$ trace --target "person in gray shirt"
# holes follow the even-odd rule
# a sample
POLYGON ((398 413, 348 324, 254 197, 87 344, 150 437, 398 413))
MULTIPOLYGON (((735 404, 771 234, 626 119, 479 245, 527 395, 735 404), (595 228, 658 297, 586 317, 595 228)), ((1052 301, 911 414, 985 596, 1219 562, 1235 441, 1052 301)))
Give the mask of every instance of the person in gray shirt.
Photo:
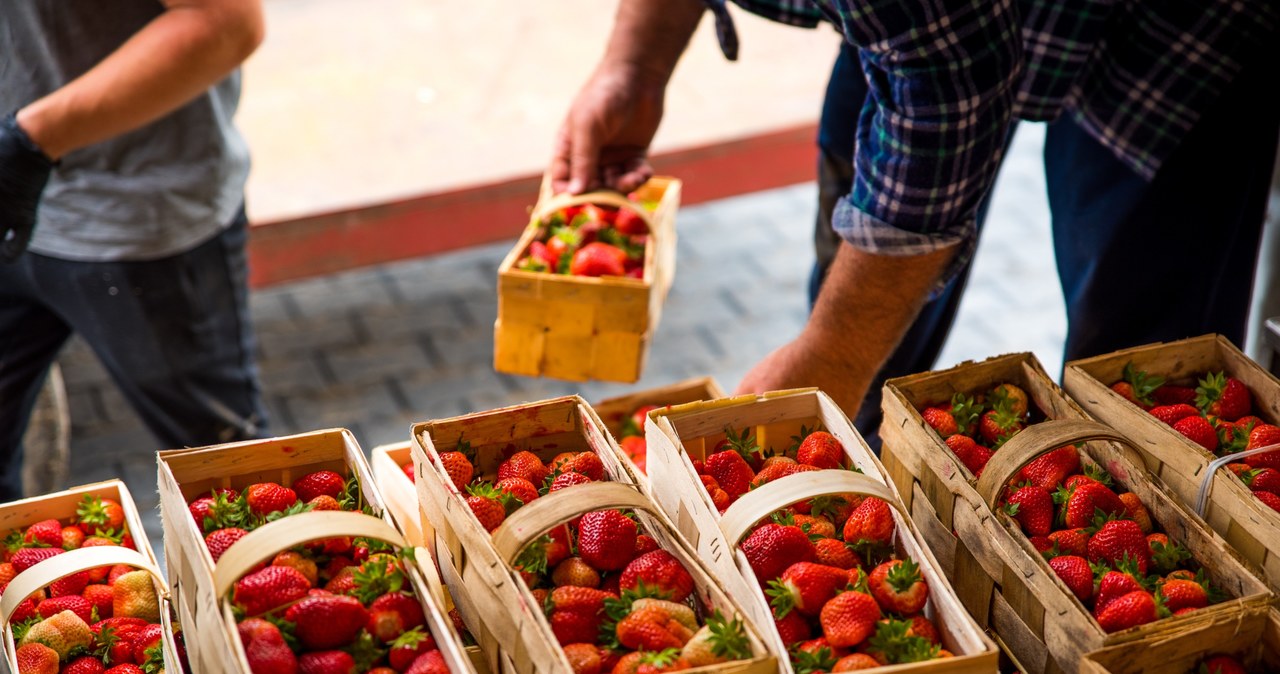
POLYGON ((116 0, 106 5, 78 0, 6 0, 0 3, 0 114, 8 114, 0 124, 0 395, 0 502, 21 497, 22 436, 39 389, 57 353, 74 332, 82 335, 163 447, 195 446, 263 436, 266 422, 253 355, 253 339, 247 309, 246 222, 242 195, 250 164, 246 145, 232 123, 240 92, 239 66, 260 44, 264 32, 261 0, 116 0))

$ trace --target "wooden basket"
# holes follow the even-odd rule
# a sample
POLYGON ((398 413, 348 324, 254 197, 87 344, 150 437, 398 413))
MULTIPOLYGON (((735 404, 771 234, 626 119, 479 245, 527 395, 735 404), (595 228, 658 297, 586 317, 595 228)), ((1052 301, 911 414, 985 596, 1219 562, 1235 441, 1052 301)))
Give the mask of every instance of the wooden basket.
MULTIPOLYGON (((251 671, 238 633, 232 605, 228 598, 237 580, 260 564, 268 561, 278 553, 310 541, 337 536, 365 537, 380 540, 402 548, 408 543, 385 519, 354 512, 318 511, 289 516, 256 529, 230 546, 219 560, 213 579, 215 596, 219 598, 221 625, 217 628, 229 648, 219 670, 247 674, 251 671)), ((433 592, 416 564, 405 563, 405 572, 424 612, 426 624, 451 672, 455 674, 475 674, 469 658, 447 616, 442 612, 433 592)))
POLYGON ((1174 634, 1160 634, 1137 642, 1105 648, 1085 656, 1080 672, 1087 674, 1145 674, 1149 672, 1160 672, 1170 674, 1198 674, 1197 664, 1205 658, 1223 654, 1238 657, 1250 672, 1280 672, 1280 612, 1275 607, 1253 606, 1237 614, 1216 616, 1199 621, 1174 634))
MULTIPOLYGON (((650 501, 639 492, 617 449, 611 446, 595 414, 578 395, 415 425, 412 451, 417 477, 415 483, 436 536, 436 552, 441 574, 469 628, 489 657, 492 672, 572 672, 542 611, 519 574, 511 570, 510 563, 525 544, 561 522, 593 510, 614 507, 636 508, 641 525, 664 548, 677 557, 693 575, 699 598, 728 615, 742 612, 650 501), (481 527, 439 463, 439 451, 453 447, 464 435, 476 453, 476 475, 491 475, 510 452, 529 450, 546 460, 561 452, 594 450, 601 459, 610 482, 579 485, 545 495, 514 512, 492 535, 481 527)), ((777 671, 774 658, 766 652, 757 635, 747 629, 756 658, 692 671, 755 674, 777 671)))
POLYGON ((1116 432, 1086 418, 1082 410, 1062 393, 1031 354, 1013 354, 944 370, 888 380, 883 391, 882 457, 930 548, 936 553, 960 598, 979 624, 994 631, 1013 656, 1032 672, 1077 672, 1084 653, 1110 645, 1133 641, 1156 633, 1171 632, 1209 615, 1224 615, 1269 601, 1270 592, 1220 538, 1179 506, 1170 492, 1143 468, 1137 452, 1116 432), (1137 495, 1166 533, 1191 551, 1213 583, 1234 598, 1184 616, 1172 617, 1108 635, 1061 581, 1013 522, 992 512, 1003 486, 1030 460, 1062 446, 1082 443, 1081 460, 1102 465, 1118 482, 1137 495), (985 390, 1005 381, 1023 388, 1033 403, 1050 419, 1021 431, 995 453, 977 481, 916 411, 923 406, 951 399, 952 393, 985 390))
POLYGON ((652 214, 615 192, 595 192, 574 196, 552 194, 545 180, 540 199, 521 238, 498 269, 498 316, 495 325, 494 367, 498 372, 581 381, 593 379, 631 383, 640 378, 650 341, 675 272, 676 218, 682 182, 673 178, 655 176, 638 189, 641 200, 659 203, 652 214), (646 245, 643 279, 608 277, 582 277, 522 271, 514 267, 533 242, 544 235, 543 219, 561 208, 589 203, 628 208, 638 213, 649 226, 651 232, 646 245))
POLYGON ((213 581, 215 565, 204 542, 204 537, 188 509, 188 502, 218 487, 243 488, 254 483, 270 481, 288 485, 295 479, 317 470, 331 470, 347 477, 356 475, 367 503, 378 515, 384 513, 384 505, 362 451, 352 434, 344 429, 330 429, 265 440, 254 440, 200 448, 164 451, 158 453, 158 480, 165 545, 166 568, 172 597, 182 623, 191 634, 199 634, 203 638, 187 640, 186 647, 193 670, 201 673, 227 671, 234 659, 213 581))
MULTIPOLYGON (((722 398, 727 395, 715 379, 709 376, 688 379, 675 383, 602 400, 592 406, 608 431, 616 441, 621 438, 623 428, 635 410, 646 405, 670 406, 722 398)), ((649 481, 642 470, 624 453, 623 458, 639 482, 643 491, 649 488, 649 481)))
MULTIPOLYGON (((771 610, 752 568, 735 545, 753 524, 771 513, 794 502, 822 494, 861 493, 875 495, 895 507, 897 553, 915 559, 931 590, 925 612, 938 627, 944 645, 955 657, 886 668, 882 671, 957 673, 994 672, 997 659, 996 648, 967 615, 911 521, 882 467, 838 406, 820 390, 807 389, 735 397, 683 405, 651 412, 646 433, 654 498, 698 553, 724 580, 731 595, 739 599, 754 623, 779 653, 787 650, 773 623, 771 610), (812 427, 819 423, 841 442, 851 465, 861 470, 863 475, 841 470, 802 473, 769 483, 742 496, 721 517, 696 475, 691 460, 704 460, 717 441, 725 437, 725 427, 752 428, 760 447, 786 446, 803 426, 812 427)), ((793 672, 789 658, 781 657, 780 668, 786 674, 793 672)))
MULTIPOLYGON (((14 645, 8 618, 20 602, 36 590, 60 578, 84 569, 119 563, 150 571, 156 582, 157 595, 160 599, 162 616, 171 616, 169 590, 158 570, 158 562, 144 529, 137 506, 124 482, 114 479, 76 487, 58 492, 24 499, 0 505, 0 533, 23 527, 48 519, 57 519, 65 523, 75 514, 78 504, 86 495, 113 500, 120 504, 128 531, 137 550, 120 547, 106 546, 68 552, 41 563, 13 579, 0 600, 0 623, 4 629, 3 649, 11 672, 18 672, 14 658, 14 645), (85 554, 90 551, 103 551, 99 553, 85 554)), ((165 643, 165 667, 167 671, 181 672, 174 646, 172 625, 161 620, 165 643)))
MULTIPOLYGON (((1256 415, 1271 423, 1280 422, 1280 380, 1264 370, 1220 335, 1209 335, 1181 341, 1143 346, 1066 364, 1064 386, 1089 414, 1116 429, 1142 449, 1147 467, 1164 481, 1183 504, 1194 510, 1199 490, 1214 455, 1109 389, 1109 384, 1121 379, 1124 366, 1132 361, 1135 368, 1163 377, 1170 383, 1195 383, 1194 377, 1209 371, 1223 371, 1244 383, 1254 395, 1256 415)), ((1280 514, 1258 500, 1236 475, 1227 470, 1220 470, 1213 476, 1204 519, 1249 561, 1261 568, 1272 588, 1280 590, 1280 514)))

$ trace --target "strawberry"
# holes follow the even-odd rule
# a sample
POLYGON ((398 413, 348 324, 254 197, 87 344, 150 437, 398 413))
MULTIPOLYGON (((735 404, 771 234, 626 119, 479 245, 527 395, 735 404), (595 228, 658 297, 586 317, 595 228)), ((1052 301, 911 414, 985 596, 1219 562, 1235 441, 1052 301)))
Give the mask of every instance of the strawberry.
POLYGON ((691 665, 680 655, 680 651, 673 649, 668 649, 661 651, 641 652, 634 674, 658 674, 689 669, 691 665))
MULTIPOLYGON (((1097 585, 1094 608, 1095 614, 1099 613, 1109 605, 1113 600, 1131 592, 1146 590, 1135 565, 1130 560, 1117 565, 1117 570, 1107 570, 1102 573, 1097 585)), ((1096 567, 1101 569, 1106 567, 1096 567)))
POLYGON ((205 543, 215 564, 231 545, 249 533, 246 530, 238 528, 226 528, 224 529, 219 529, 208 534, 205 538, 205 543))
POLYGON ((1200 663, 1200 667, 1197 671, 1197 674, 1246 674, 1247 671, 1241 662, 1234 657, 1226 655, 1218 655, 1206 659, 1200 663))
POLYGON ((1266 422, 1254 415, 1246 415, 1235 420, 1234 425, 1244 431, 1246 435, 1251 432, 1253 428, 1266 422))
POLYGON ((970 436, 976 435, 978 431, 978 422, 983 410, 983 405, 975 400, 976 399, 958 392, 952 395, 950 410, 952 416, 956 422, 959 434, 970 436))
POLYGON ((766 593, 775 616, 784 618, 793 608, 807 616, 817 616, 821 611, 823 605, 848 585, 849 576, 847 570, 809 562, 799 562, 788 567, 777 580, 768 580, 766 593))
MULTIPOLYGON (((1250 431, 1246 449, 1252 450, 1280 443, 1280 427, 1267 424, 1259 424, 1250 431)), ((1254 468, 1268 467, 1280 469, 1280 450, 1246 457, 1243 461, 1254 468)))
POLYGON ((1005 512, 1016 520, 1027 536, 1046 536, 1050 533, 1054 518, 1054 507, 1052 495, 1046 489, 1035 486, 1023 486, 1008 497, 1005 512))
POLYGON ((40 562, 64 552, 59 546, 52 548, 21 548, 12 553, 9 560, 13 565, 14 569, 18 574, 40 562))
POLYGON ((318 583, 319 570, 315 561, 309 557, 298 552, 290 550, 278 553, 271 561, 271 565, 292 567, 303 574, 311 585, 315 587, 318 583))
POLYGON ((1160 533, 1152 533, 1147 536, 1147 541, 1152 560, 1152 566, 1157 573, 1167 573, 1176 569, 1184 562, 1191 558, 1190 552, 1183 547, 1169 540, 1167 535, 1160 533))
POLYGON ((1034 485, 1050 491, 1056 490, 1071 475, 1080 469, 1079 454, 1074 446, 1069 445, 1054 450, 1045 454, 1030 462, 1020 470, 1016 482, 1029 482, 1034 485))
POLYGON ((824 469, 835 469, 843 467, 844 449, 840 442, 828 432, 822 431, 816 431, 807 435, 802 441, 797 451, 796 460, 801 464, 809 465, 824 469))
POLYGON ((883 666, 880 662, 870 655, 863 653, 856 653, 842 657, 836 661, 830 672, 838 672, 855 671, 867 669, 874 669, 883 666))
POLYGON ((1207 419, 1197 416, 1189 416, 1172 423, 1173 429, 1211 452, 1215 451, 1218 446, 1218 438, 1217 431, 1207 419))
POLYGON ((62 525, 57 519, 47 519, 31 525, 26 529, 22 536, 23 542, 27 544, 62 548, 62 525))
POLYGON ((797 527, 769 523, 758 527, 741 542, 739 547, 746 557, 759 582, 762 586, 770 580, 777 578, 793 563, 804 561, 813 562, 817 557, 812 543, 804 532, 797 527))
POLYGON ((548 493, 558 491, 562 489, 581 484, 586 484, 592 482, 590 478, 580 473, 571 471, 562 473, 553 478, 548 488, 548 493))
POLYGON ((1152 532, 1153 528, 1153 523, 1150 514, 1148 510, 1137 495, 1131 492, 1119 493, 1119 497, 1125 508, 1125 517, 1132 520, 1139 525, 1139 527, 1144 534, 1148 534, 1152 532))
POLYGON ((890 506, 884 501, 875 497, 868 497, 852 512, 843 529, 843 539, 856 549, 869 547, 885 549, 892 547, 896 528, 890 506))
POLYGON ((956 420, 948 407, 936 406, 927 407, 921 411, 921 415, 924 421, 940 435, 944 439, 959 433, 959 428, 956 420))
POLYGON ((19 647, 34 643, 42 644, 57 652, 60 659, 64 659, 73 651, 79 648, 88 648, 93 640, 93 635, 85 620, 70 610, 64 610, 43 619, 31 626, 22 637, 18 645, 19 647))
POLYGON ((86 537, 83 531, 77 526, 67 526, 62 528, 61 535, 61 542, 60 546, 65 550, 71 550, 78 549, 83 543, 86 537))
POLYGON ((103 584, 92 584, 85 588, 82 595, 89 602, 93 608, 97 610, 97 615, 101 618, 109 618, 113 615, 114 590, 112 586, 103 584))
POLYGON ((1157 387, 1152 396, 1158 406, 1165 405, 1190 404, 1194 402, 1196 395, 1195 389, 1190 387, 1167 384, 1157 387))
POLYGON ((388 654, 389 663, 396 672, 405 672, 412 664, 414 660, 423 654, 437 648, 434 638, 419 626, 404 632, 391 642, 388 654))
POLYGON ((1246 386, 1240 381, 1226 375, 1222 372, 1208 374, 1197 383, 1195 405, 1207 415, 1224 418, 1230 422, 1251 413, 1252 397, 1246 386))
POLYGON ((107 531, 124 531, 124 513, 120 504, 114 500, 86 494, 77 507, 75 521, 86 536, 93 536, 98 530, 107 531))
POLYGON ((1254 491, 1253 493, 1256 498, 1269 507, 1278 512, 1280 512, 1280 496, 1264 491, 1254 491))
POLYGON ((991 450, 978 444, 975 440, 967 436, 957 434, 946 438, 945 443, 965 467, 976 476, 980 476, 986 464, 993 454, 991 450))
POLYGON ((600 649, 592 643, 574 643, 563 646, 563 651, 566 658, 569 662, 571 671, 575 674, 600 674, 602 667, 602 659, 600 649))
POLYGON ((91 620, 92 610, 92 604, 81 596, 74 595, 49 598, 39 601, 36 607, 36 612, 41 618, 48 619, 64 611, 70 611, 87 623, 91 620))
POLYGON ((750 644, 747 639, 743 623, 739 617, 728 621, 717 611, 708 617, 705 623, 682 648, 681 655, 691 667, 700 667, 750 658, 752 654, 750 644))
POLYGON ((569 267, 569 274, 576 276, 587 276, 591 277, 610 276, 624 276, 625 270, 626 252, 615 246, 600 242, 591 242, 574 252, 569 267))
POLYGON ((1009 407, 1012 413, 1022 420, 1027 416, 1029 408, 1029 399, 1027 394, 1022 388, 1010 383, 1001 383, 993 388, 989 395, 996 402, 1003 400, 1009 407))
POLYGON ((1111 385, 1111 389, 1134 404, 1145 410, 1149 410, 1156 405, 1152 395, 1165 382, 1162 377, 1150 375, 1143 371, 1135 369, 1131 362, 1125 365, 1122 375, 1123 379, 1111 385))
POLYGON ((996 397, 993 408, 983 413, 979 421, 979 433, 985 441, 997 447, 1024 427, 1024 417, 1016 413, 1011 402, 1008 398, 996 397))
MULTIPOLYGON (((1097 620, 1104 631, 1110 633, 1149 623, 1159 618, 1161 610, 1152 595, 1145 591, 1134 591, 1117 598, 1098 614, 1097 620)), ((1163 611, 1166 616, 1168 611, 1163 611)))
POLYGON ((572 457, 561 464, 562 471, 579 473, 595 481, 604 480, 604 469, 603 464, 598 455, 591 451, 577 452, 572 457))
POLYGON ((539 496, 537 486, 524 478, 513 477, 500 480, 495 484, 496 489, 504 493, 508 494, 522 505, 527 504, 539 496))
POLYGON ((729 495, 730 499, 735 499, 747 491, 755 474, 751 467, 739 452, 733 450, 715 452, 706 458, 706 473, 715 479, 720 487, 729 495))
POLYGON ((151 623, 141 627, 141 628, 131 641, 133 642, 133 662, 140 664, 146 663, 151 658, 146 651, 154 648, 160 641, 162 637, 162 630, 159 624, 151 623))
POLYGON ((792 523, 800 528, 813 539, 822 538, 833 538, 837 535, 834 523, 825 517, 799 514, 792 515, 792 523))
POLYGON ((326 495, 336 499, 343 493, 346 485, 346 479, 341 475, 331 470, 322 470, 307 474, 294 481, 291 487, 298 499, 304 502, 309 502, 317 496, 326 495))
POLYGON ((33 642, 19 647, 15 653, 18 669, 17 674, 59 674, 59 653, 41 643, 33 642))
POLYGON ((146 571, 136 570, 120 575, 113 584, 113 606, 112 615, 116 617, 132 617, 141 618, 150 622, 158 622, 160 618, 159 611, 159 602, 152 578, 146 571))
POLYGON ((450 671, 439 649, 428 652, 418 657, 404 674, 449 674, 450 671))
POLYGON ((762 467, 761 471, 755 474, 750 483, 750 488, 755 488, 776 480, 798 473, 820 470, 817 466, 802 464, 792 460, 774 462, 762 467))
MULTIPOLYGON (((101 660, 93 656, 85 655, 74 659, 67 663, 65 667, 61 670, 60 674, 104 674, 106 667, 101 660)), ((26 674, 26 670, 20 670, 21 674, 26 674)))
POLYGON ((1079 528, 1075 529, 1065 529, 1052 532, 1047 536, 1061 555, 1085 556, 1087 552, 1087 544, 1089 536, 1087 529, 1079 528))
POLYGON ((877 566, 868 576, 868 586, 873 596, 880 606, 887 610, 904 615, 917 613, 923 609, 928 597, 928 585, 921 576, 919 566, 910 558, 903 560, 897 559, 884 562, 877 566))
POLYGON ((835 596, 822 607, 820 614, 820 623, 825 637, 832 646, 841 647, 855 647, 874 632, 877 621, 881 618, 881 610, 873 596, 857 591, 846 591, 835 596))
POLYGON ((809 639, 811 632, 809 622, 804 615, 797 611, 792 611, 781 617, 773 614, 774 625, 784 644, 791 645, 809 639))
POLYGON ((1064 486, 1055 495, 1055 501, 1064 504, 1058 516, 1066 527, 1073 529, 1088 527, 1092 524, 1097 510, 1105 516, 1112 515, 1122 516, 1125 512, 1125 505, 1113 491, 1097 482, 1089 482, 1072 489, 1064 486))
POLYGON ((411 483, 416 483, 416 474, 413 463, 407 463, 402 466, 402 471, 404 475, 408 478, 411 483))
POLYGON ((859 556, 848 547, 843 541, 833 538, 822 538, 813 542, 816 555, 816 562, 827 566, 831 566, 843 569, 849 569, 862 566, 862 561, 859 556))
MULTIPOLYGON (((620 585, 621 590, 634 590, 642 583, 648 588, 656 589, 673 602, 682 602, 693 592, 694 582, 692 577, 679 560, 665 550, 658 549, 644 554, 630 561, 621 574, 620 585)), ((580 548, 582 539, 580 534, 579 542, 580 548)))
POLYGON ((285 614, 285 619, 295 624, 295 633, 303 647, 313 650, 325 650, 339 647, 352 642, 370 618, 369 611, 353 596, 308 596, 289 607, 285 614))
POLYGON ((483 528, 487 531, 491 532, 500 526, 505 519, 508 511, 506 505, 508 497, 504 493, 497 490, 493 485, 486 483, 468 485, 466 503, 483 528))
POLYGON ((1150 410, 1150 414, 1158 419, 1171 426, 1178 421, 1184 418, 1190 417, 1199 416, 1200 411, 1192 405, 1186 404, 1175 404, 1171 405, 1162 405, 1155 407, 1150 410))
POLYGON ((673 618, 669 612, 660 606, 648 605, 635 609, 616 624, 616 633, 618 642, 628 648, 639 650, 661 651, 669 648, 680 649, 692 638, 693 632, 673 618))
POLYGON ((303 653, 298 659, 298 674, 352 674, 356 671, 356 663, 351 654, 343 651, 329 650, 303 653))
POLYGON ((271 482, 250 485, 244 489, 244 495, 249 509, 252 513, 262 516, 286 510, 298 500, 296 493, 291 489, 271 482))
POLYGON ((553 608, 549 618, 553 633, 562 646, 571 643, 593 643, 598 639, 601 627, 605 619, 605 599, 612 597, 609 593, 594 589, 567 586, 558 588, 552 592, 550 602, 553 608))
POLYGON ((295 568, 281 566, 269 566, 238 579, 234 588, 233 601, 242 608, 247 615, 257 615, 299 599, 306 595, 311 586, 306 577, 295 568))
POLYGON ((527 451, 521 451, 514 454, 499 465, 497 473, 498 481, 510 478, 522 478, 535 485, 543 483, 549 471, 540 458, 531 452, 527 451))
POLYGON ((458 451, 444 452, 439 454, 439 461, 453 485, 460 492, 465 492, 467 485, 473 477, 474 467, 469 457, 470 449, 469 443, 459 440, 458 451))
POLYGON ((622 438, 619 442, 619 446, 632 462, 639 467, 642 473, 646 473, 647 455, 647 444, 644 437, 635 435, 622 438))
POLYGON ((601 580, 599 572, 584 561, 579 557, 569 557, 556 566, 551 576, 552 581, 557 587, 566 585, 593 588, 599 587, 601 580))
POLYGON ((589 564, 599 570, 606 571, 620 570, 627 566, 633 552, 638 531, 636 522, 616 510, 603 510, 590 512, 582 516, 578 529, 578 542, 579 555, 589 564))
POLYGON ((236 627, 245 651, 247 661, 252 672, 271 672, 275 674, 296 674, 298 665, 296 657, 287 645, 283 636, 275 625, 263 619, 250 618, 240 622, 236 627))
POLYGON ((1127 557, 1136 563, 1138 572, 1145 575, 1150 565, 1150 553, 1146 538, 1136 522, 1129 520, 1112 520, 1104 523, 1101 527, 1090 539, 1087 546, 1088 558, 1092 563, 1105 562, 1113 564, 1127 557))
POLYGON ((1204 586, 1192 580, 1168 580, 1159 588, 1159 594, 1163 601, 1165 608, 1172 612, 1185 608, 1203 608, 1209 604, 1208 594, 1204 586))
POLYGON ((54 582, 49 585, 49 596, 54 597, 82 594, 90 581, 90 576, 88 572, 79 572, 64 577, 54 582))
POLYGON ((1083 557, 1072 555, 1063 555, 1049 560, 1049 565, 1068 588, 1081 602, 1086 602, 1091 598, 1093 591, 1094 575, 1089 563, 1083 557))

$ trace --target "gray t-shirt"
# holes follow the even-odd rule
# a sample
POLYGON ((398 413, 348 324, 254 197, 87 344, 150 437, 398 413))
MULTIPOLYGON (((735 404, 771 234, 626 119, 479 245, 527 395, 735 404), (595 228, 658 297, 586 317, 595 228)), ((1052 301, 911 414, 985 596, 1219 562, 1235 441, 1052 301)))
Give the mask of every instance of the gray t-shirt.
MULTIPOLYGON (((249 165, 248 148, 232 124, 241 89, 238 71, 185 106, 158 121, 124 135, 67 154, 53 174, 39 206, 37 227, 29 249, 56 258, 92 261, 149 260, 185 252, 216 235, 229 224, 241 206, 249 165)), ((0 115, 14 111, 55 90, 90 69, 165 10, 156 0, 0 0, 0 115)))

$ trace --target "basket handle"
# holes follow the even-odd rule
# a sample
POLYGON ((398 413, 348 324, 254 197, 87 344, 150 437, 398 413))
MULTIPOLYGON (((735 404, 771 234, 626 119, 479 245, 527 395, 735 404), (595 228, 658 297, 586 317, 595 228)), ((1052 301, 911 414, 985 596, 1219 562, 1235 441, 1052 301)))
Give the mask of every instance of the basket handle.
POLYGON ((513 563, 521 550, 536 538, 561 523, 592 511, 619 508, 637 509, 657 514, 654 504, 633 487, 618 482, 592 482, 572 486, 541 497, 520 508, 502 523, 492 534, 493 545, 500 558, 509 565, 513 563))
POLYGON ((426 547, 421 547, 414 548, 414 557, 421 576, 427 589, 435 602, 442 610, 447 606, 446 595, 442 580, 433 555, 426 547))
POLYGON ((1027 427, 1016 434, 992 455, 976 485, 976 490, 988 506, 994 510, 1000 493, 1005 486, 1024 466, 1045 454, 1065 446, 1096 440, 1114 441, 1121 444, 1122 453, 1137 468, 1142 469, 1145 465, 1139 453, 1130 440, 1113 429, 1096 421, 1077 419, 1050 420, 1027 427))
MULTIPOLYGON (((132 549, 120 546, 96 546, 68 551, 40 562, 13 578, 0 598, 0 624, 8 624, 10 617, 19 605, 34 592, 58 580, 78 572, 103 566, 126 565, 144 570, 160 581, 159 588, 165 588, 164 578, 159 569, 140 553, 132 549)), ((162 592, 158 599, 166 598, 167 592, 162 592)))
POLYGON ((375 538, 404 548, 404 539, 397 531, 379 518, 358 512, 338 511, 311 511, 286 517, 258 528, 231 545, 217 562, 214 571, 215 596, 223 597, 243 575, 257 564, 266 560, 279 552, 312 540, 344 536, 375 538))
POLYGON ((588 204, 601 204, 618 208, 626 208, 635 212, 647 226, 648 231, 652 234, 655 230, 652 215, 641 205, 628 199, 623 195, 615 191, 601 190, 575 195, 563 193, 540 200, 539 204, 535 209, 532 220, 535 226, 540 225, 545 219, 558 210, 569 207, 588 204))
POLYGON ((898 510, 905 517, 909 517, 902 504, 886 485, 866 475, 843 469, 826 469, 817 471, 798 473, 767 483, 744 494, 728 508, 720 518, 720 527, 731 546, 735 546, 754 524, 780 508, 804 499, 825 495, 851 493, 879 498, 898 510))

